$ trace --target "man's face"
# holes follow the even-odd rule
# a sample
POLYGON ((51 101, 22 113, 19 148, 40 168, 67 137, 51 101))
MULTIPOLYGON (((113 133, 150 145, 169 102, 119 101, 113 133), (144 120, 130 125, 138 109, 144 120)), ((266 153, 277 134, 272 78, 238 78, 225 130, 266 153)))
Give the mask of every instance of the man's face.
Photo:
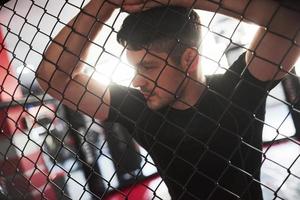
POLYGON ((133 65, 136 69, 136 74, 132 82, 134 87, 139 88, 141 92, 144 96, 150 109, 156 110, 168 105, 172 104, 175 100, 175 95, 180 96, 182 88, 181 86, 185 78, 184 73, 179 66, 175 67, 175 65, 168 56, 168 54, 163 52, 140 50, 137 51, 127 50, 127 57, 131 65, 133 65))

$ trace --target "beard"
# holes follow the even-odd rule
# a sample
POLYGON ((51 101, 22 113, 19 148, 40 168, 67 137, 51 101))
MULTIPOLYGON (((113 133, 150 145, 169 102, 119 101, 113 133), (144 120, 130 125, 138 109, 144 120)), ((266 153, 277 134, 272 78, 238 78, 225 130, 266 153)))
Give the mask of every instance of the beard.
POLYGON ((152 89, 150 89, 146 87, 142 87, 141 86, 140 91, 143 95, 147 103, 147 106, 152 110, 158 110, 167 106, 171 106, 175 103, 179 101, 183 102, 183 98, 185 94, 187 85, 187 82, 181 82, 183 83, 179 85, 177 89, 172 89, 175 91, 174 92, 158 86, 156 86, 152 89))

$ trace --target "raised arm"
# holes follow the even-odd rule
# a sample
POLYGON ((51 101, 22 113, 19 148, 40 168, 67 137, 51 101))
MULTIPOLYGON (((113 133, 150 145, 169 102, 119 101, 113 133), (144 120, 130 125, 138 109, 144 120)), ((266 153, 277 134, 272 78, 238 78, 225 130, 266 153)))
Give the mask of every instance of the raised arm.
POLYGON ((243 0, 237 1, 233 0, 211 1, 205 5, 200 5, 206 1, 198 0, 194 6, 196 7, 219 12, 226 15, 242 19, 246 21, 254 23, 261 26, 251 43, 246 55, 246 61, 249 71, 258 79, 263 81, 280 79, 288 72, 292 69, 300 54, 300 3, 295 1, 287 0, 283 1, 279 0, 243 0), (284 4, 288 4, 292 7, 288 9, 284 4))
POLYGON ((135 12, 142 9, 148 9, 155 6, 168 5, 174 5, 204 10, 219 13, 249 22, 254 23, 261 26, 253 40, 246 54, 246 61, 249 70, 257 79, 265 81, 268 80, 280 79, 289 71, 290 71, 300 54, 300 2, 291 0, 154 0, 142 1, 134 5, 124 5, 124 8, 130 12, 135 12), (286 8, 286 4, 293 8, 292 9, 286 8))
POLYGON ((83 63, 86 59, 88 49, 96 35, 101 29, 104 23, 111 15, 115 8, 112 4, 102 0, 91 0, 77 16, 75 17, 62 29, 49 46, 37 71, 37 79, 40 85, 47 93, 61 101, 68 106, 76 110, 77 109, 84 113, 104 121, 108 115, 108 108, 110 101, 110 97, 105 85, 95 81, 83 73, 83 63))

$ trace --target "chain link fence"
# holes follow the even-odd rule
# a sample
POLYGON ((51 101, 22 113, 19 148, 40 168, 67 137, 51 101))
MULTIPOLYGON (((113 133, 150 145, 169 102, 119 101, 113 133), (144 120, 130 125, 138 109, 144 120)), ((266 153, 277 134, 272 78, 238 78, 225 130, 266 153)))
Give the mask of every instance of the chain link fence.
POLYGON ((300 102, 299 55, 299 3, 295 1, 250 1, 244 4, 242 11, 229 1, 191 1, 187 8, 178 7, 167 1, 143 1, 133 6, 136 1, 30 0, 13 0, 2 2, 0 8, 0 130, 0 199, 184 199, 300 199, 300 171, 300 102), (253 23, 264 26, 264 30, 254 25, 247 26, 244 22, 253 23), (139 187, 140 193, 132 196, 135 187, 139 187), (212 12, 190 10, 199 6, 199 10, 207 10, 212 12), (256 65, 261 65, 259 74, 256 65), (253 37, 255 42, 249 45, 253 37), (161 188, 168 188, 162 193, 161 188), (284 73, 284 78, 279 78, 284 73))

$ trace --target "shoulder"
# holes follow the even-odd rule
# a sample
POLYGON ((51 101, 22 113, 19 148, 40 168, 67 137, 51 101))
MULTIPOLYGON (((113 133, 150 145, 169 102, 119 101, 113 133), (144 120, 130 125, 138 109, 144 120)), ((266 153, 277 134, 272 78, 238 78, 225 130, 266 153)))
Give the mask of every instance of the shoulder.
POLYGON ((263 90, 268 91, 275 87, 280 81, 281 80, 265 81, 261 81, 251 74, 246 63, 246 52, 243 52, 237 59, 226 71, 224 74, 219 74, 208 76, 207 77, 207 82, 208 86, 213 88, 217 90, 220 90, 228 94, 230 92, 236 88, 240 87, 241 86, 248 86, 245 89, 248 87, 253 88, 251 89, 256 88, 258 90, 263 90))
POLYGON ((135 99, 142 101, 144 100, 143 96, 139 91, 139 90, 129 87, 120 85, 113 83, 108 86, 108 88, 111 96, 111 100, 114 101, 123 101, 123 100, 132 98, 135 99))
POLYGON ((245 53, 243 53, 226 71, 224 74, 220 74, 216 75, 208 76, 207 83, 208 89, 216 96, 223 101, 225 105, 231 104, 236 106, 240 108, 244 108, 250 111, 254 111, 257 106, 262 102, 264 102, 270 90, 278 84, 281 80, 271 81, 263 81, 259 80, 252 75, 248 70, 245 60, 245 53))
POLYGON ((146 105, 145 100, 142 94, 136 89, 116 84, 110 84, 108 90, 109 88, 110 96, 110 107, 109 116, 108 120, 111 121, 111 120, 115 120, 116 117, 125 117, 129 119, 130 120, 134 120, 134 121, 138 119, 140 113, 142 112, 146 105))

